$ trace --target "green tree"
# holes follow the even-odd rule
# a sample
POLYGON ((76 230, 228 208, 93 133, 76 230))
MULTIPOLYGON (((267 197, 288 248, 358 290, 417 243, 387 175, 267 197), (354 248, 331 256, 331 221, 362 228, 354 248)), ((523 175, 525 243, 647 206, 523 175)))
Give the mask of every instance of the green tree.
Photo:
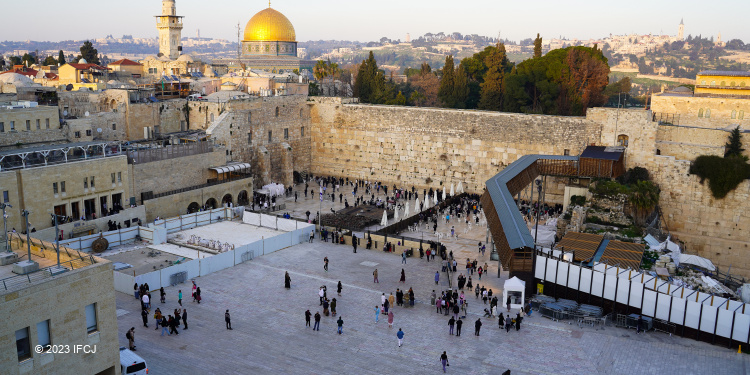
POLYGON ((534 58, 541 57, 542 55, 542 38, 541 38, 539 33, 538 32, 537 36, 534 41, 534 58))
POLYGON ((52 66, 57 65, 57 60, 52 56, 47 56, 43 62, 42 65, 48 66, 52 66))
POLYGON ((36 63, 36 58, 32 55, 28 53, 25 53, 22 58, 22 64, 25 65, 29 66, 36 63))
POLYGON ((453 108, 457 105, 454 96, 454 85, 455 77, 453 55, 448 55, 445 60, 445 64, 442 70, 442 76, 440 80, 440 87, 438 93, 438 98, 443 107, 453 108))
POLYGON ((497 48, 491 51, 484 61, 487 67, 487 71, 484 77, 484 81, 481 85, 480 99, 478 107, 480 109, 498 111, 502 109, 503 103, 503 90, 504 68, 507 63, 504 46, 501 42, 497 48))
POLYGON ((58 63, 61 65, 65 64, 66 62, 65 56, 62 50, 59 50, 58 63))
POLYGON ((646 217, 651 213, 658 203, 660 191, 657 185, 650 181, 639 181, 631 187, 629 194, 629 202, 635 213, 635 221, 641 225, 645 224, 646 217))
POLYGON ((22 59, 18 56, 10 56, 9 59, 9 64, 11 68, 16 65, 22 65, 23 63, 22 59))
POLYGON ((97 49, 95 49, 90 41, 85 41, 81 47, 80 46, 81 57, 87 61, 87 63, 96 64, 100 64, 98 53, 97 49))
POLYGON ((738 126, 732 130, 728 139, 728 143, 725 144, 725 157, 742 157, 744 149, 742 147, 742 135, 738 126))
POLYGON ((3 56, 0 56, 0 70, 4 70, 6 65, 6 62, 3 56))
POLYGON ((395 99, 395 103, 393 104, 400 105, 406 105, 406 97, 401 93, 403 92, 399 91, 395 99))
POLYGON ((426 62, 423 62, 421 65, 420 71, 420 75, 424 75, 430 73, 431 73, 432 70, 430 65, 426 62))
POLYGON ((463 66, 464 65, 459 65, 459 68, 455 71, 455 75, 453 93, 453 98, 455 102, 455 108, 467 108, 467 101, 469 94, 468 78, 463 66))
POLYGON ((354 91, 354 95, 359 98, 361 102, 368 103, 374 103, 372 100, 380 94, 376 90, 382 86, 378 80, 378 79, 382 78, 384 84, 384 76, 378 77, 378 67, 372 51, 371 50, 367 59, 362 61, 360 65, 353 89, 354 91))

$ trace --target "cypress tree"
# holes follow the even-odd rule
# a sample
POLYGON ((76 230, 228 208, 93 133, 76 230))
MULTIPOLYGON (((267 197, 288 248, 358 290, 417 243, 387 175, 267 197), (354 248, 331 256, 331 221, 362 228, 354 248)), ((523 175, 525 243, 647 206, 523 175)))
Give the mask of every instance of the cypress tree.
POLYGON ((454 87, 455 79, 454 64, 452 55, 447 55, 440 82, 440 87, 438 93, 438 98, 444 107, 452 108, 455 107, 456 103, 454 96, 454 87))
POLYGON ((732 130, 728 139, 728 143, 725 144, 725 157, 736 156, 741 157, 744 150, 742 147, 742 136, 738 125, 736 128, 732 130))
POLYGON ((459 66, 455 73, 453 96, 455 103, 455 108, 467 108, 466 102, 468 98, 469 92, 468 81, 468 77, 465 71, 463 64, 459 64, 459 66))
POLYGON ((534 58, 541 57, 542 55, 542 38, 541 38, 539 33, 538 32, 537 36, 534 41, 534 58))
POLYGON ((65 64, 66 62, 64 54, 62 50, 59 50, 58 64, 61 65, 65 64))
POLYGON ((484 77, 484 81, 481 85, 480 96, 479 109, 499 111, 502 107, 503 101, 503 88, 504 70, 507 63, 507 59, 505 55, 505 49, 503 44, 498 44, 497 48, 492 49, 485 59, 485 64, 487 67, 487 71, 484 77))

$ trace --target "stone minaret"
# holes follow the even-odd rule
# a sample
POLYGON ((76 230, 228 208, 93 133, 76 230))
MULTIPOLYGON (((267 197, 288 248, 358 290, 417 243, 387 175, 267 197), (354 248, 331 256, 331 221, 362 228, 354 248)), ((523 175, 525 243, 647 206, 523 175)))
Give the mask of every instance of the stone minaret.
POLYGON ((183 27, 182 20, 183 16, 177 16, 176 11, 175 0, 162 0, 162 14, 157 17, 157 28, 159 35, 159 52, 171 59, 175 59, 179 57, 180 53, 181 31, 183 27))
POLYGON ((677 35, 678 40, 684 40, 684 24, 682 18, 678 28, 678 37, 677 35))

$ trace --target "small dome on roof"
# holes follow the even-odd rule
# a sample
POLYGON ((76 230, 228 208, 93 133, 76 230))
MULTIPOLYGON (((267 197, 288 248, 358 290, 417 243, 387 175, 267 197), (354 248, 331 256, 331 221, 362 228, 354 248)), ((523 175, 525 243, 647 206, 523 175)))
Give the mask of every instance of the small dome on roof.
POLYGON ((183 55, 182 55, 177 58, 177 61, 192 62, 196 61, 195 60, 193 57, 187 54, 183 55))

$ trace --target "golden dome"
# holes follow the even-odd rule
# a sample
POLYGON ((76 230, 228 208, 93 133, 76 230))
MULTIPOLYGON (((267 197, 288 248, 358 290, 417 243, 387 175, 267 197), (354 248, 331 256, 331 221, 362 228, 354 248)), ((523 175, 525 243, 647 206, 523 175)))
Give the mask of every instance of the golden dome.
POLYGON ((281 13, 269 7, 255 14, 247 23, 244 34, 244 41, 273 41, 296 42, 296 36, 294 28, 291 22, 281 13))

